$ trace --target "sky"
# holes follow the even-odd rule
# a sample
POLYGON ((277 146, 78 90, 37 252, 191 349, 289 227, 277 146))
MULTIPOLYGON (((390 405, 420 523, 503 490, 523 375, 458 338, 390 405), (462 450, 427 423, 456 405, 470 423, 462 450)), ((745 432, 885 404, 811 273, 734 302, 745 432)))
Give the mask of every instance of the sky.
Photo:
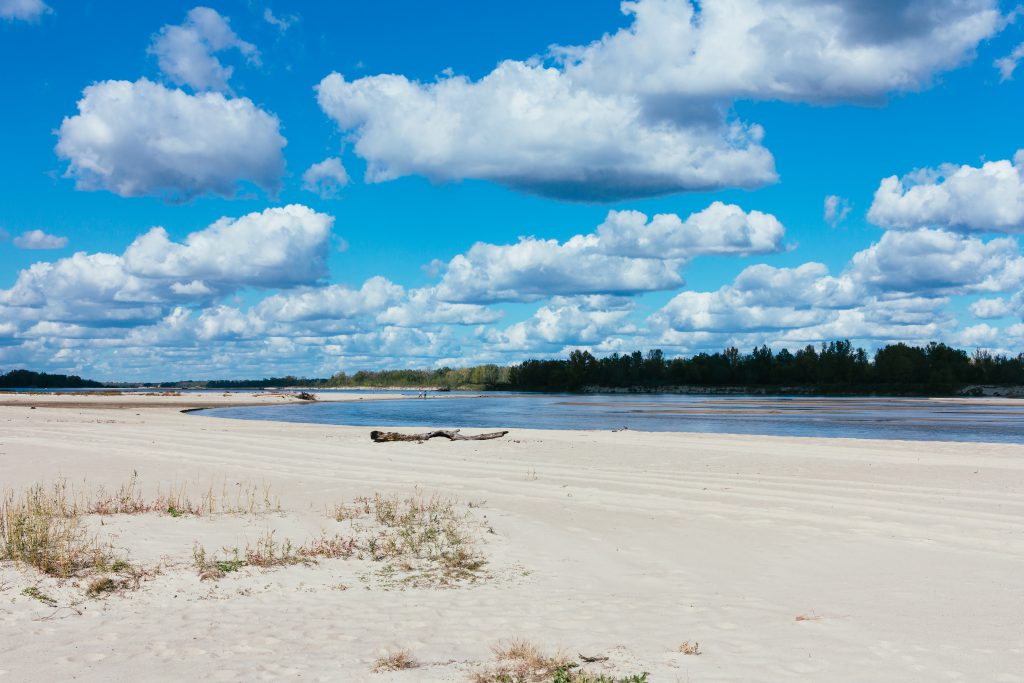
POLYGON ((523 0, 339 3, 233 0, 211 3, 0 0, 0 131, 0 371, 19 367, 129 381, 334 374, 365 369, 455 366, 561 356, 578 347, 599 355, 657 348, 672 356, 767 344, 776 350, 846 338, 870 350, 894 342, 946 344, 1015 355, 1024 350, 1024 117, 1024 10, 997 0, 523 0))

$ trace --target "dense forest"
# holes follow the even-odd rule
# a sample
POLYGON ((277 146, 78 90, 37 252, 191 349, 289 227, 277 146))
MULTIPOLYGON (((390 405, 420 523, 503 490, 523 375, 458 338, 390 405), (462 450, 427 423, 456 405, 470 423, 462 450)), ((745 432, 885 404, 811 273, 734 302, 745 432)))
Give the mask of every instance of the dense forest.
POLYGON ((0 375, 0 388, 8 389, 13 388, 99 388, 105 386, 101 383, 89 380, 85 380, 80 377, 57 374, 40 373, 22 369, 17 369, 0 375))
POLYGON ((789 387, 839 393, 947 393, 969 385, 1024 386, 1024 354, 1010 357, 978 351, 973 354, 938 343, 917 347, 899 343, 880 348, 871 359, 862 348, 853 348, 849 341, 833 341, 816 348, 809 345, 793 353, 784 348, 776 353, 766 346, 757 347, 749 355, 732 348, 713 354, 702 353, 686 358, 681 357, 669 359, 659 350, 598 358, 586 351, 573 351, 567 360, 531 360, 511 367, 509 375, 509 388, 523 390, 558 390, 575 391, 588 387, 657 387, 680 386, 707 387, 754 387, 779 390, 789 387))

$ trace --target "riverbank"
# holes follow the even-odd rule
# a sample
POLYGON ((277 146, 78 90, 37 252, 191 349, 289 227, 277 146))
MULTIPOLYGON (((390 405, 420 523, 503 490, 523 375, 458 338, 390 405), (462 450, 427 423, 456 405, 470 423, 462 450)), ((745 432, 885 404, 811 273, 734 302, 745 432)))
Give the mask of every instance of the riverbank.
MULTIPOLYGON (((5 562, 0 569, 0 669, 12 679, 130 680, 143 672, 153 680, 252 680, 465 681, 494 665, 492 647, 525 638, 545 652, 610 657, 587 668, 620 676, 648 670, 651 681, 1018 681, 1024 666, 1024 585, 1024 447, 1018 445, 880 441, 666 433, 515 430, 504 439, 482 442, 370 443, 368 428, 232 420, 181 414, 179 404, 194 406, 196 398, 122 395, 83 405, 79 396, 41 397, 45 411, 23 404, 0 405, 0 487, 18 489, 63 478, 80 491, 115 491, 136 473, 145 501, 186 484, 193 503, 224 491, 267 491, 268 505, 242 511, 233 501, 215 514, 171 514, 167 509, 81 518, 140 572, 138 584, 88 598, 88 578, 59 580, 5 562), (195 544, 232 566, 223 548, 243 548, 267 536, 301 545, 348 529, 336 516, 337 505, 377 493, 402 500, 416 491, 458 501, 484 565, 448 586, 410 582, 402 563, 338 556, 280 566, 245 565, 204 580, 196 569, 195 544), (371 674, 388 656, 404 650, 416 667, 371 674), (679 651, 683 642, 699 643, 699 655, 679 651)), ((278 397, 222 396, 203 400, 284 401, 278 397)))

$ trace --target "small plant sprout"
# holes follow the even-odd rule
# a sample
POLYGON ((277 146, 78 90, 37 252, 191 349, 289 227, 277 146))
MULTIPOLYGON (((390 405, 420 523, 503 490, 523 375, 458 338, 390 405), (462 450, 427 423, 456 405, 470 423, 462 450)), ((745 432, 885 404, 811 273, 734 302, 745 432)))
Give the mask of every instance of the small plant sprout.
POLYGON ((51 607, 55 607, 58 605, 57 601, 45 594, 36 586, 25 587, 21 592, 22 595, 39 601, 51 607))

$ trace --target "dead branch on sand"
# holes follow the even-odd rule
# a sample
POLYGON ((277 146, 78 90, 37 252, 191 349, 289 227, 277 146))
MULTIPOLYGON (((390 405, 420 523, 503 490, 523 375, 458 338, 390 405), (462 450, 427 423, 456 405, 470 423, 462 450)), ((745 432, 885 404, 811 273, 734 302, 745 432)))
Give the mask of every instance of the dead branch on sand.
POLYGON ((421 443, 432 438, 441 437, 454 441, 471 440, 487 440, 500 438, 506 435, 508 431, 502 431, 469 436, 461 434, 459 429, 454 430, 438 430, 417 434, 404 434, 393 432, 371 431, 370 438, 375 442, 408 441, 421 443))

